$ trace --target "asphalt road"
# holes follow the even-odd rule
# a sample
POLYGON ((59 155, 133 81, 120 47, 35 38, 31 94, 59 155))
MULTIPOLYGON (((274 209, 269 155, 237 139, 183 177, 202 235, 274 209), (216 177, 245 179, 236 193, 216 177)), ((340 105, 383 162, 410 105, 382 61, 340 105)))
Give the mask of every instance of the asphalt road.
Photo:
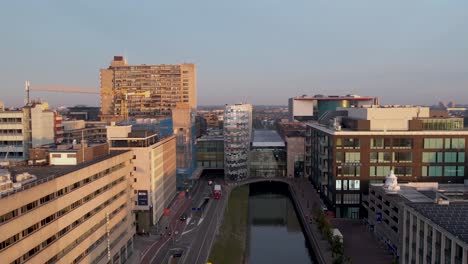
POLYGON ((184 207, 184 210, 178 211, 174 216, 175 222, 174 231, 178 231, 178 235, 172 235, 170 239, 165 239, 156 246, 150 249, 141 263, 164 264, 174 261, 172 256, 176 252, 182 252, 182 256, 176 260, 178 264, 184 263, 191 264, 206 263, 214 240, 220 218, 223 214, 224 205, 227 201, 226 194, 227 196, 226 188, 223 184, 222 191, 222 197, 218 200, 213 199, 211 194, 212 186, 208 186, 208 180, 200 180, 192 193, 190 200, 189 206, 184 207), (177 220, 182 213, 192 216, 190 224, 177 220), (209 197, 208 201, 204 206, 204 210, 201 212, 191 213, 192 208, 200 206, 209 197))

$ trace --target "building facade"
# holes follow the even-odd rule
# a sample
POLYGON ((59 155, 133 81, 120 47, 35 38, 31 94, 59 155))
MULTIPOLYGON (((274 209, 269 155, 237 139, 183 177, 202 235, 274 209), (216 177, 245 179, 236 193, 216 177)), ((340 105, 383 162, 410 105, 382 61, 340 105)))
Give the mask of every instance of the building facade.
POLYGON ((216 129, 217 130, 209 130, 207 135, 205 135, 197 139, 197 159, 198 167, 205 169, 224 169, 224 139, 221 131, 216 129))
POLYGON ((283 140, 275 130, 253 130, 253 135, 252 146, 250 152, 249 165, 250 173, 250 177, 286 177, 286 152, 285 143, 283 140))
POLYGON ((47 103, 37 102, 33 102, 20 109, 10 110, 4 108, 3 104, 0 105, 0 160, 8 162, 18 162, 27 160, 30 148, 39 146, 45 144, 52 144, 62 137, 63 133, 61 129, 60 118, 55 111, 49 110, 47 103))
POLYGON ((0 209, 0 256, 3 263, 120 263, 125 261, 133 251, 134 219, 132 212, 133 192, 131 187, 133 180, 132 152, 127 151, 107 152, 95 159, 75 165, 52 165, 45 167, 14 167, 7 172, 3 171, 2 180, 11 177, 14 182, 12 189, 1 191, 0 198, 2 205, 0 209))
POLYGON ((225 157, 224 155, 225 178, 234 181, 245 179, 249 176, 249 156, 252 133, 252 105, 248 104, 236 104, 234 105, 226 105, 224 116, 224 126, 223 130, 224 140, 224 149, 225 157))
POLYGON ((119 56, 115 56, 110 66, 106 69, 101 69, 100 73, 101 85, 101 120, 106 121, 116 121, 125 120, 130 117, 167 116, 171 116, 171 110, 175 107, 177 103, 186 103, 192 108, 197 108, 196 85, 196 69, 195 64, 161 65, 129 65, 123 57, 119 56))
POLYGON ((322 95, 308 96, 304 95, 297 97, 289 98, 288 103, 289 117, 289 121, 302 121, 317 120, 327 112, 331 111, 335 111, 337 107, 358 107, 366 105, 374 105, 379 104, 379 99, 375 97, 370 97, 354 95, 338 96, 328 96, 322 95))
POLYGON ((134 181, 133 186, 137 195, 134 208, 136 216, 137 232, 148 232, 151 226, 156 225, 159 220, 163 216, 164 208, 167 208, 176 194, 176 141, 173 135, 163 138, 159 138, 154 132, 145 130, 133 130, 131 125, 126 126, 107 126, 107 136, 111 150, 132 150, 134 157, 133 165, 134 167, 134 181))
MULTIPOLYGON (((426 181, 435 181, 441 183, 460 183, 467 178, 467 149, 468 131, 459 128, 448 130, 435 130, 426 124, 431 124, 432 119, 426 117, 430 111, 426 108, 416 107, 376 107, 339 109, 339 115, 322 122, 312 122, 307 124, 305 173, 312 181, 326 202, 338 217, 345 217, 358 218, 367 214, 361 206, 361 194, 367 194, 369 183, 380 183, 392 168, 402 182, 426 181)), ((444 119, 444 123, 458 122, 459 119, 444 119)))
POLYGON ((287 166, 287 177, 292 178, 299 178, 304 177, 304 170, 305 148, 305 135, 306 127, 304 123, 298 122, 279 122, 278 125, 278 132, 285 142, 286 146, 287 166))

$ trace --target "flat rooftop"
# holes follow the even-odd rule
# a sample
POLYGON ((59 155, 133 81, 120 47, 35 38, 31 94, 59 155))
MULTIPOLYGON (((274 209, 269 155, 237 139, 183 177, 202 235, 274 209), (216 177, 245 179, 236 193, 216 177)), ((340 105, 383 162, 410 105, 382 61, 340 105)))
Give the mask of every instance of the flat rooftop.
POLYGON ((274 130, 254 130, 253 133, 253 139, 252 146, 255 147, 285 147, 285 144, 283 140, 278 133, 274 130))
POLYGON ((112 150, 109 154, 92 160, 75 165, 60 165, 38 166, 21 166, 8 168, 8 170, 11 174, 12 178, 19 174, 26 172, 37 177, 37 179, 24 185, 20 188, 4 194, 0 196, 2 198, 11 194, 19 192, 23 190, 28 189, 35 186, 46 182, 51 180, 68 174, 73 172, 98 163, 110 158, 117 156, 131 150, 112 150))
POLYGON ((462 202, 458 203, 452 202, 447 205, 441 205, 433 203, 413 203, 408 205, 413 208, 425 217, 429 219, 433 222, 446 230, 458 238, 468 244, 468 226, 467 222, 468 216, 468 202, 462 202))

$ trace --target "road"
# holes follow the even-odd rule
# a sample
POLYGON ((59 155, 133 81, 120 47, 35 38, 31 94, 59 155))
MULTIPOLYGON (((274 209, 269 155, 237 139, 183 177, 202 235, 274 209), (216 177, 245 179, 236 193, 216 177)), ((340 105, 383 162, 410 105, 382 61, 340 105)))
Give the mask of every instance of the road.
POLYGON ((208 186, 208 180, 200 180, 192 193, 194 195, 188 201, 188 206, 181 207, 174 215, 171 224, 173 224, 173 235, 155 243, 146 253, 140 263, 150 263, 155 264, 168 263, 172 263, 173 259, 173 254, 177 252, 182 252, 182 256, 177 259, 177 263, 185 263, 189 264, 206 263, 209 256, 210 250, 215 238, 216 232, 224 209, 224 205, 227 201, 227 195, 226 188, 224 185, 221 199, 217 200, 213 199, 211 193, 212 186, 208 186), (184 213, 189 215, 189 221, 183 222, 177 219, 184 213), (193 213, 191 208, 198 208, 201 204, 203 208, 203 211, 193 213), (174 235, 176 230, 178 234, 174 235))

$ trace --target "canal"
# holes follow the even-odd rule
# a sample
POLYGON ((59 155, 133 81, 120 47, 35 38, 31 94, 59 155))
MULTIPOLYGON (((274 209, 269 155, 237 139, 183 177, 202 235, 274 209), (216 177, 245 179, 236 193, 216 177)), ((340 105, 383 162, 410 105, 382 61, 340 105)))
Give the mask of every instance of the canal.
POLYGON ((297 263, 302 264, 317 263, 311 247, 304 235, 302 225, 298 218, 287 184, 278 182, 261 182, 237 187, 231 191, 221 227, 210 253, 209 262, 213 263, 234 264, 244 263, 249 264, 270 264, 297 263))
POLYGON ((305 237, 287 186, 285 183, 272 182, 251 183, 249 187, 248 206, 247 251, 245 257, 246 263, 252 264, 275 263, 314 263, 315 257, 310 245, 305 237))

